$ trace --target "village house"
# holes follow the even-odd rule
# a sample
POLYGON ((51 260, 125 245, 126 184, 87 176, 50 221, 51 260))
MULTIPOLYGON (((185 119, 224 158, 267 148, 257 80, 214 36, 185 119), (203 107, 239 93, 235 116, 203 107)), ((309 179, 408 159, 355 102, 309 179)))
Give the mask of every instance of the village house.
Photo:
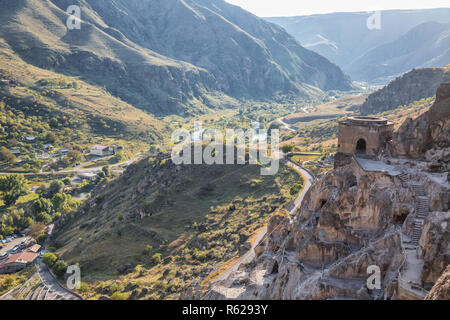
POLYGON ((22 152, 18 149, 11 149, 10 152, 14 155, 20 155, 21 153, 22 152))
POLYGON ((28 248, 27 249, 28 252, 37 253, 41 250, 41 246, 39 244, 35 244, 33 245, 28 248))
POLYGON ((53 150, 54 148, 55 147, 51 144, 44 144, 43 146, 44 150, 49 151, 53 150))
POLYGON ((33 252, 23 252, 21 253, 13 254, 5 261, 1 263, 0 264, 0 274, 3 274, 14 273, 22 270, 26 267, 34 262, 38 256, 38 254, 33 252))
POLYGON ((27 142, 31 142, 31 143, 35 142, 36 138, 33 136, 26 136, 25 139, 27 142))
POLYGON ((93 173, 89 173, 91 172, 87 173, 79 173, 78 176, 80 180, 92 181, 96 179, 97 178, 97 174, 93 173))
POLYGON ((90 151, 91 155, 100 156, 104 156, 113 155, 115 152, 114 147, 98 145, 95 145, 91 147, 90 151))
POLYGON ((57 152, 61 155, 64 155, 68 154, 70 150, 67 148, 62 148, 57 152))

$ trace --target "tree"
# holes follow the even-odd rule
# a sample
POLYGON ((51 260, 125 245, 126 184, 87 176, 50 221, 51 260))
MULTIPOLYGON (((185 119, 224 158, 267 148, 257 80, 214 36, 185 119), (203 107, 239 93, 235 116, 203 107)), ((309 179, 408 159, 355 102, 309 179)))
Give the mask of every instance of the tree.
POLYGON ((20 197, 28 194, 29 192, 27 181, 23 175, 17 174, 14 174, 6 176, 0 176, 0 192, 2 195, 4 202, 6 206, 10 206, 16 203, 19 198, 20 197))
POLYGON ((68 266, 68 264, 63 260, 58 260, 53 266, 52 270, 57 277, 63 277, 67 270, 68 266))
POLYGON ((10 164, 14 164, 16 161, 17 160, 14 154, 11 153, 7 148, 3 147, 1 147, 0 150, 0 161, 9 163, 10 164))
POLYGON ((54 195, 52 199, 53 209, 56 211, 64 211, 69 207, 70 199, 71 201, 71 196, 63 193, 58 193, 54 195))
POLYGON ((48 143, 55 143, 57 141, 57 137, 55 133, 53 132, 48 132, 45 137, 45 141, 48 143))
POLYGON ((62 192, 65 186, 63 182, 59 180, 54 180, 50 185, 47 191, 47 194, 48 198, 52 198, 55 194, 60 193, 62 192))
POLYGON ((72 183, 72 182, 71 178, 67 177, 62 180, 62 181, 66 186, 70 186, 72 183))
POLYGON ((102 169, 102 170, 104 173, 107 178, 110 174, 110 170, 108 166, 104 166, 102 169))
POLYGON ((71 164, 72 163, 76 163, 82 161, 83 157, 82 153, 80 151, 76 150, 70 150, 67 156, 71 164))
POLYGON ((49 267, 51 267, 55 264, 58 259, 58 258, 54 253, 50 252, 43 254, 43 262, 49 267))
POLYGON ((52 222, 52 218, 48 213, 44 212, 39 212, 36 217, 36 221, 41 222, 45 224, 48 224, 52 222))
POLYGON ((53 211, 53 203, 49 199, 43 198, 41 198, 34 201, 31 207, 33 213, 36 217, 39 213, 44 212, 50 215, 53 211))
POLYGON ((287 145, 283 145, 282 148, 283 153, 285 154, 289 153, 293 151, 294 146, 290 144, 285 144, 287 145))
POLYGON ((32 237, 34 239, 38 239, 39 236, 44 233, 46 229, 46 225, 45 224, 41 222, 37 222, 37 223, 32 224, 28 229, 26 233, 27 235, 32 237))

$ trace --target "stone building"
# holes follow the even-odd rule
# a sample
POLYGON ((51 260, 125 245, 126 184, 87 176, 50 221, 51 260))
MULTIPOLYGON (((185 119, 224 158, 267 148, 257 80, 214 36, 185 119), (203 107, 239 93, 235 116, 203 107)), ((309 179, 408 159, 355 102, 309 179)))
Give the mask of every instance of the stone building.
POLYGON ((335 157, 335 167, 343 166, 349 163, 353 155, 357 155, 373 157, 377 156, 381 152, 386 149, 386 145, 393 138, 393 123, 384 118, 372 117, 355 116, 339 122, 338 145, 338 151, 335 157))

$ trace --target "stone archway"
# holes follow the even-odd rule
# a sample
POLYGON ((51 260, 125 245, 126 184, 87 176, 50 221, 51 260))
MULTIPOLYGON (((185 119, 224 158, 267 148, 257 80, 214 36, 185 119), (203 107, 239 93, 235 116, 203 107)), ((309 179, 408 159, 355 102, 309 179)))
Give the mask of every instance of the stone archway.
POLYGON ((365 140, 362 138, 358 140, 356 144, 356 154, 366 154, 366 149, 367 145, 365 140))

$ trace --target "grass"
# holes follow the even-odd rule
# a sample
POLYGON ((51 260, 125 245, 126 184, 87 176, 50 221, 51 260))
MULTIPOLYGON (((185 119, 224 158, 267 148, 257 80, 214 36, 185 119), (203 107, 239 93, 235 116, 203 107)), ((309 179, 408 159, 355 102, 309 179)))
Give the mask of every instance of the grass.
POLYGON ((204 280, 213 269, 236 256, 245 242, 251 240, 253 235, 264 227, 272 213, 288 205, 294 196, 290 195, 290 187, 299 181, 297 173, 289 168, 281 166, 280 171, 276 176, 260 176, 260 167, 256 165, 182 166, 181 171, 175 172, 171 161, 149 161, 145 159, 139 163, 134 175, 126 175, 110 185, 102 194, 93 194, 93 199, 108 199, 105 209, 81 215, 57 233, 57 241, 66 245, 57 251, 69 263, 81 263, 85 281, 93 288, 89 295, 99 294, 97 290, 99 281, 129 283, 137 278, 155 289, 146 298, 175 298, 194 279, 204 280), (117 274, 116 268, 127 263, 133 265, 142 264, 146 270, 144 275, 138 276, 134 273, 124 276, 117 274), (155 181, 145 187, 133 198, 137 187, 148 177, 155 181), (144 211, 148 208, 154 210, 153 214, 142 218, 134 216, 134 212, 144 211), (161 253, 164 263, 155 266, 151 257, 156 253, 161 253), (164 274, 168 269, 180 274, 166 282, 164 274), (158 281, 165 286, 173 286, 173 290, 165 290, 159 287, 158 281), (144 250, 147 245, 152 245, 152 250, 144 255, 144 250), (148 172, 144 177, 138 173, 148 172), (169 185, 165 181, 172 181, 169 185))

